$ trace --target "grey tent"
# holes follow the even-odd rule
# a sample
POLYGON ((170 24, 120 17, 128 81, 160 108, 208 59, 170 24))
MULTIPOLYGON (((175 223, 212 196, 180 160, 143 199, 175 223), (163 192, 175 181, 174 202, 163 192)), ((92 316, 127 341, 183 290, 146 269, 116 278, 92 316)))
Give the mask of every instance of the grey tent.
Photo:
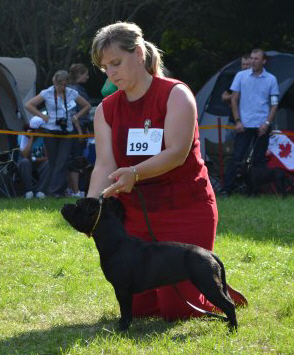
MULTIPOLYGON (((230 109, 227 104, 221 101, 221 96, 224 91, 229 88, 232 81, 236 73, 240 70, 241 64, 241 57, 225 66, 206 83, 197 94, 196 98, 198 110, 199 126, 204 128, 209 125, 217 125, 218 117, 222 125, 227 125, 230 109)), ((279 106, 274 128, 282 130, 294 130, 294 55, 287 53, 281 53, 273 51, 266 52, 268 59, 266 66, 266 70, 275 75, 277 79, 280 91, 279 106)), ((200 129, 201 152, 203 157, 205 157, 205 137, 212 142, 218 142, 218 129, 200 129)), ((222 141, 225 142, 225 129, 221 129, 222 141)))
MULTIPOLYGON (((27 112, 24 107, 24 103, 30 98, 34 96, 36 91, 36 67, 34 62, 28 58, 20 58, 0 57, 0 129, 4 130, 21 131, 23 127, 24 123, 28 122, 29 117, 27 112)), ((0 134, 0 151, 7 149, 7 136, 0 134)))

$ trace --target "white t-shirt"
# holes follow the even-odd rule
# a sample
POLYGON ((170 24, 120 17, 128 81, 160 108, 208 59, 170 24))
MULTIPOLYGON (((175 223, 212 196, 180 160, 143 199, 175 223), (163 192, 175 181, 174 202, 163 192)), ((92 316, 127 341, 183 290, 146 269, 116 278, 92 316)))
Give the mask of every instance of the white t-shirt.
POLYGON ((43 125, 44 128, 50 130, 62 130, 60 126, 56 125, 56 108, 57 110, 57 118, 68 118, 67 123, 67 131, 73 131, 72 117, 76 112, 75 108, 77 107, 76 100, 79 94, 76 90, 66 87, 66 94, 67 110, 68 116, 66 116, 65 102, 61 97, 57 96, 57 107, 56 107, 54 95, 54 86, 50 86, 50 87, 46 89, 41 91, 40 94, 44 99, 49 118, 49 121, 43 125))

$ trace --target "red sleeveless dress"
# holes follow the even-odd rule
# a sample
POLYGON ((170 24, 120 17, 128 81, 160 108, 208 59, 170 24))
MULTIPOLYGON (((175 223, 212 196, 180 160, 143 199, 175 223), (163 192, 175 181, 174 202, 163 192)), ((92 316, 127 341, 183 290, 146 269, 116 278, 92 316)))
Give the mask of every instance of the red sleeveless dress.
MULTIPOLYGON (((196 122, 194 139, 191 149, 184 164, 158 177, 139 181, 136 185, 143 195, 147 208, 150 224, 157 240, 164 241, 176 241, 198 245, 209 250, 213 250, 218 218, 218 213, 214 193, 209 180, 206 168, 200 154, 198 126, 196 122)), ((126 156, 128 128, 144 128, 145 119, 151 119, 151 128, 163 128, 167 109, 167 100, 174 85, 183 84, 179 81, 155 76, 150 87, 144 96, 133 102, 128 102, 124 91, 118 91, 104 99, 102 103, 105 119, 112 129, 112 140, 114 156, 118 167, 126 167, 135 165, 150 157, 148 156, 126 156)), ((133 316, 160 316, 167 320, 171 320, 202 315, 186 304, 171 286, 168 286, 134 295, 133 302, 133 316)), ((122 193, 118 195, 125 208, 126 214, 125 228, 129 234, 147 241, 151 240, 137 192, 133 190, 131 193, 122 193)), ((211 311, 214 307, 189 281, 178 283, 178 288, 186 300, 203 309, 211 311)), ((162 142, 162 149, 166 148, 162 142)))

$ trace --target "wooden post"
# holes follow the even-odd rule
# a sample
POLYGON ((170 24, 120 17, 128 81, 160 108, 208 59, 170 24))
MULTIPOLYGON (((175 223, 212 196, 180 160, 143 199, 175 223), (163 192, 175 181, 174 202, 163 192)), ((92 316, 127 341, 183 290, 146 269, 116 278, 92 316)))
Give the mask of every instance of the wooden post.
POLYGON ((218 117, 218 146, 219 160, 220 180, 223 187, 224 185, 224 169, 223 154, 222 137, 221 119, 222 118, 218 117))

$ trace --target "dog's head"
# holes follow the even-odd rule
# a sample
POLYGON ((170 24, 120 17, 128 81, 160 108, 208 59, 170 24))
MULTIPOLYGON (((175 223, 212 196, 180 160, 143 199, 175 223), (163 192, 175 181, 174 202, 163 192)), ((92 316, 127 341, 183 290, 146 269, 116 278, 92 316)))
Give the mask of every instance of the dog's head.
POLYGON ((101 208, 103 203, 103 198, 95 199, 97 198, 84 198, 76 201, 76 204, 66 204, 62 207, 61 212, 64 218, 68 221, 70 225, 78 231, 86 234, 90 236, 92 232, 94 227, 101 208))
POLYGON ((245 161, 244 161, 236 164, 236 177, 239 179, 244 179, 247 175, 248 174, 250 169, 250 165, 249 162, 245 161))
POLYGON ((104 199, 102 195, 98 199, 94 198, 84 198, 77 200, 75 204, 66 204, 62 207, 61 212, 64 218, 68 221, 70 225, 78 231, 86 234, 90 237, 95 226, 97 225, 100 213, 102 208, 110 213, 114 214, 118 218, 123 222, 124 218, 124 209, 122 203, 117 199, 112 197, 104 199))

